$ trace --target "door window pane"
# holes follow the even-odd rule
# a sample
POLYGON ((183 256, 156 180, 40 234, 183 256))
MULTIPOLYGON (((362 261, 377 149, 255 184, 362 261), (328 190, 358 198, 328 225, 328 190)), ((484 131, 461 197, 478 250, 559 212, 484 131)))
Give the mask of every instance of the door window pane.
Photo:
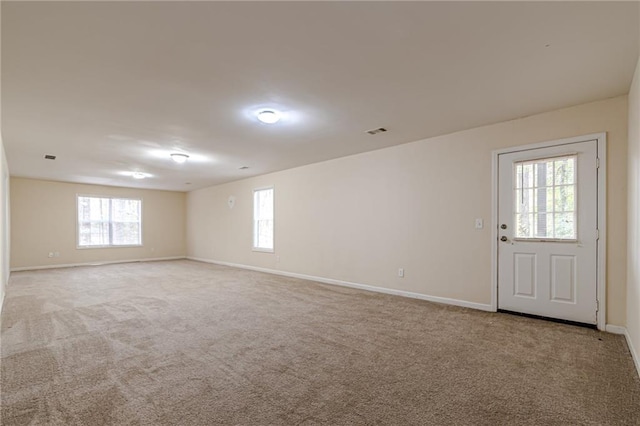
POLYGON ((515 162, 514 183, 514 218, 516 238, 549 239, 577 239, 576 218, 576 171, 577 159, 575 155, 566 156, 520 162, 515 162))

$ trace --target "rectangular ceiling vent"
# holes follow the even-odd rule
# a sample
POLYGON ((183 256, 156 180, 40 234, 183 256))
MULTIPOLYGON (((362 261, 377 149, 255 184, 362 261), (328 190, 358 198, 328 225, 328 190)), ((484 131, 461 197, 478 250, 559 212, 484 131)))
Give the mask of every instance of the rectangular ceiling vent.
POLYGON ((46 159, 51 160, 55 160, 56 158, 56 156, 54 155, 50 155, 48 154, 43 157, 46 159))
POLYGON ((387 132, 387 129, 381 127, 379 128, 366 131, 366 133, 370 134, 371 135, 375 135, 380 133, 387 132))

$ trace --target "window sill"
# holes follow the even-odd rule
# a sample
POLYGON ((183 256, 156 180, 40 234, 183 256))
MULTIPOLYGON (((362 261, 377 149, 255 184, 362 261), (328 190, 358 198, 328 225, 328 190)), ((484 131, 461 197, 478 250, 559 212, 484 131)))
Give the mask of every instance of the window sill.
POLYGON ((80 250, 91 249, 101 249, 122 248, 139 248, 143 247, 142 243, 137 245, 113 245, 91 246, 77 246, 76 248, 80 250))
POLYGON ((275 251, 274 249, 270 249, 262 248, 253 247, 252 250, 252 251, 257 252, 270 253, 274 253, 275 251))

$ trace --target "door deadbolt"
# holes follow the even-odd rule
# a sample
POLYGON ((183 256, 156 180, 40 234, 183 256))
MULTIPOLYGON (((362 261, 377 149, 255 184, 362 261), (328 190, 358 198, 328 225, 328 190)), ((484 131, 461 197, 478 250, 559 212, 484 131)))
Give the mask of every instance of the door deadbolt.
POLYGON ((507 240, 509 239, 505 236, 503 236, 499 239, 503 242, 509 241, 507 240))
POLYGON ((500 228, 504 230, 505 229, 507 229, 507 225, 505 224, 501 224, 500 228))

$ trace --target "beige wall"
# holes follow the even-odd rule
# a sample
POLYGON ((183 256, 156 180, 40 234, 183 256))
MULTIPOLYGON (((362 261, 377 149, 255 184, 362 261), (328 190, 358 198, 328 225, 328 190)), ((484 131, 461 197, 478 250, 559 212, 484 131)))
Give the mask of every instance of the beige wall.
POLYGON ((608 197, 608 324, 625 325, 626 302, 627 97, 623 96, 447 135, 190 192, 187 196, 187 226, 188 256, 279 270, 484 304, 491 303, 491 172, 492 150, 500 148, 606 131, 608 135, 608 197), (276 192, 275 254, 251 252, 252 188, 274 184, 276 192), (474 230, 474 218, 484 218, 486 227, 481 230, 474 230), (230 195, 236 196, 235 208, 229 209, 226 201, 230 195), (405 268, 405 278, 397 278, 397 268, 405 268))
POLYGON ((172 257, 185 255, 185 194, 180 192, 160 191, 67 183, 18 178, 10 178, 11 200, 11 267, 14 268, 110 261, 172 257), (143 247, 78 249, 76 241, 76 194, 120 196, 125 197, 140 197, 143 201, 143 247), (48 258, 48 252, 60 252, 60 257, 48 258))
POLYGON ((9 234, 9 172, 1 134, 0 135, 0 312, 4 298, 5 290, 9 277, 9 261, 10 255, 9 234))
POLYGON ((7 285, 9 276, 9 260, 10 256, 9 233, 9 171, 2 138, 1 123, 0 124, 0 312, 2 309, 6 285, 7 285))
MULTIPOLYGON (((628 254, 627 295, 627 329, 638 361, 640 361, 640 60, 639 58, 629 96, 629 121, 628 190, 628 225, 629 229, 628 254)), ((638 367, 640 371, 640 363, 638 367)))

